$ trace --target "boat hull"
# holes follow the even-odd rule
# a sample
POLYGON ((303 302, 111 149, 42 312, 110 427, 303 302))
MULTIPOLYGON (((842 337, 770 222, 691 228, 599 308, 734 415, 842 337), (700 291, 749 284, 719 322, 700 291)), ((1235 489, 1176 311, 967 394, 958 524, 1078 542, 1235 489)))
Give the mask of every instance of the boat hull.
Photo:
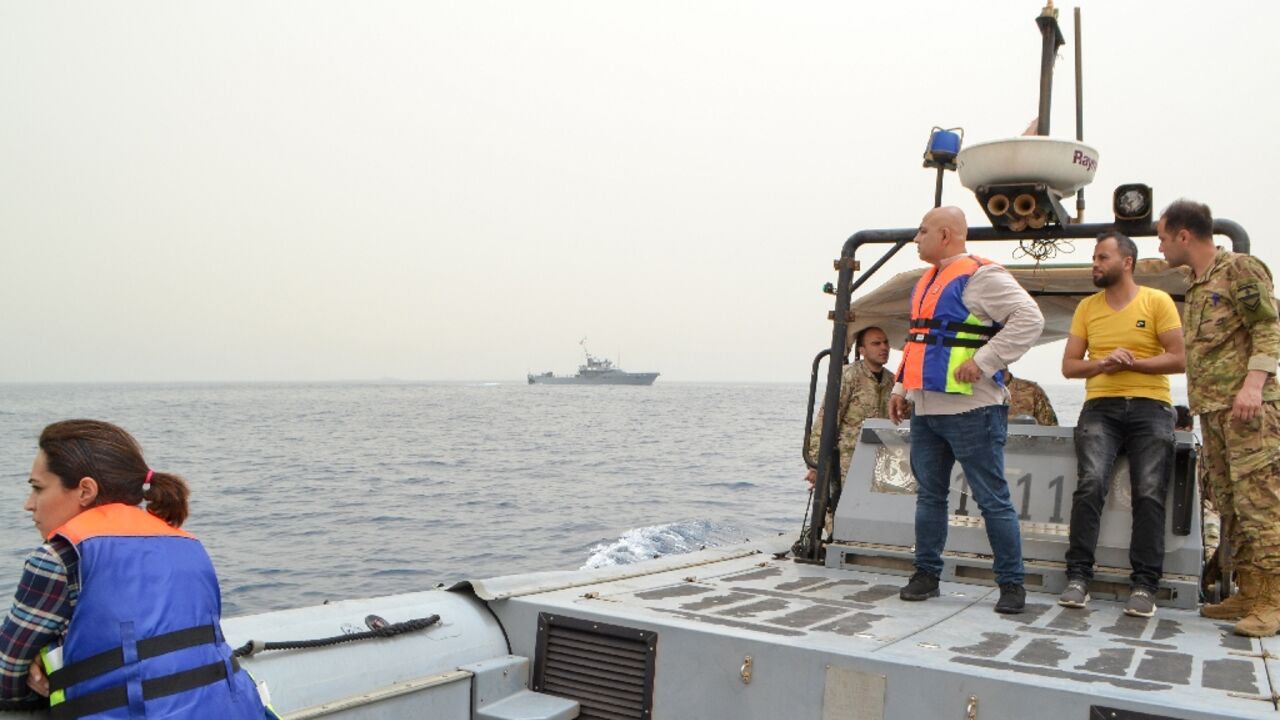
POLYGON ((528 384, 573 385, 636 385, 643 386, 652 385, 660 373, 623 373, 594 376, 565 376, 543 375, 528 375, 528 384))

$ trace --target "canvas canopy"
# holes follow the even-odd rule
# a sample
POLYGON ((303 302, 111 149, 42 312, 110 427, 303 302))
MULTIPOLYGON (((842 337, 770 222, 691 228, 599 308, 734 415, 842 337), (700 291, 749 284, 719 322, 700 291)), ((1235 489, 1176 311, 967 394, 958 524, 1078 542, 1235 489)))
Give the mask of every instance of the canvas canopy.
MULTIPOLYGON (((1011 265, 1005 267, 1037 302, 1046 319, 1045 329, 1037 344, 1043 344, 1063 339, 1068 335, 1074 310, 1081 299, 1100 290, 1092 284, 1091 266, 1087 264, 1065 265, 1011 265)), ((900 347, 908 329, 910 300, 913 288, 924 272, 923 268, 896 275, 870 292, 853 300, 850 307, 853 317, 849 324, 848 348, 852 347, 854 334, 865 327, 878 326, 887 332, 892 347, 900 347)), ((1163 290, 1173 296, 1182 313, 1182 297, 1188 288, 1187 271, 1183 268, 1171 269, 1163 259, 1139 259, 1135 271, 1137 283, 1163 290)))

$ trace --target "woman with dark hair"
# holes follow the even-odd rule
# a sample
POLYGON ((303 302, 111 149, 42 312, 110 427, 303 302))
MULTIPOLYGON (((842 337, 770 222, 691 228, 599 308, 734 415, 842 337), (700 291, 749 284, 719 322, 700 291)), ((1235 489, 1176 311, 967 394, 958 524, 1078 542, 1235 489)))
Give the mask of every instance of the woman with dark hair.
POLYGON ((254 719, 275 717, 264 706, 252 679, 238 667, 220 629, 221 599, 216 577, 207 553, 195 537, 179 528, 188 515, 188 485, 178 476, 150 470, 134 437, 113 424, 91 420, 68 420, 49 425, 42 431, 29 482, 32 489, 25 505, 45 542, 28 556, 13 605, 0 628, 0 698, 21 699, 35 693, 49 697, 53 718, 119 717, 126 706, 128 717, 254 719))

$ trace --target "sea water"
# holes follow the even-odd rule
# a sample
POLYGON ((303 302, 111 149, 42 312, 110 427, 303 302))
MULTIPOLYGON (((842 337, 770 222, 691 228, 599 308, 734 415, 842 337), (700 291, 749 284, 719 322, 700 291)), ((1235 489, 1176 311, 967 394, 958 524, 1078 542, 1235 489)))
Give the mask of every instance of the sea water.
POLYGON ((184 527, 202 539, 219 569, 227 615, 423 589, 467 578, 625 562, 798 529, 807 495, 800 449, 807 388, 803 385, 660 384, 650 387, 530 386, 524 383, 422 384, 0 385, 0 469, 0 593, 12 592, 24 557, 40 539, 22 506, 39 430, 51 420, 91 416, 118 423, 137 436, 153 469, 184 475, 191 488, 191 516, 184 527))
MULTIPOLYGON (((53 420, 84 416, 114 421, 136 435, 152 468, 185 476, 191 488, 191 516, 184 527, 202 539, 219 570, 227 616, 343 599, 415 591, 468 578, 626 563, 764 536, 797 534, 808 498, 801 449, 808 385, 681 383, 661 380, 652 387, 530 386, 524 383, 143 384, 0 385, 0 593, 8 597, 19 575, 23 558, 40 540, 23 503, 39 430, 53 420)), ((1063 424, 1074 424, 1083 395, 1081 384, 1046 385, 1063 424)))

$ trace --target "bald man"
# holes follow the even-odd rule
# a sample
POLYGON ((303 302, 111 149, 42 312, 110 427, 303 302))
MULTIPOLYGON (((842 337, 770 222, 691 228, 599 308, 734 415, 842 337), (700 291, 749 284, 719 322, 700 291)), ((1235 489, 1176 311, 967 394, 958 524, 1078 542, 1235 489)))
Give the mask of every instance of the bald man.
POLYGON ((1035 302, 1001 265, 966 253, 967 225, 962 210, 942 206, 925 214, 915 238, 919 257, 930 265, 918 283, 911 299, 911 325, 889 408, 890 420, 898 424, 906 414, 908 401, 915 402, 911 422, 911 466, 917 482, 915 573, 899 594, 902 600, 919 601, 938 596, 948 524, 948 492, 953 465, 958 461, 982 515, 993 554, 993 569, 1001 592, 994 611, 1007 614, 1024 612, 1025 595, 1019 521, 1004 473, 1004 446, 1006 441, 1009 397, 1002 372, 1031 348, 1040 335, 1045 321, 1035 302))

